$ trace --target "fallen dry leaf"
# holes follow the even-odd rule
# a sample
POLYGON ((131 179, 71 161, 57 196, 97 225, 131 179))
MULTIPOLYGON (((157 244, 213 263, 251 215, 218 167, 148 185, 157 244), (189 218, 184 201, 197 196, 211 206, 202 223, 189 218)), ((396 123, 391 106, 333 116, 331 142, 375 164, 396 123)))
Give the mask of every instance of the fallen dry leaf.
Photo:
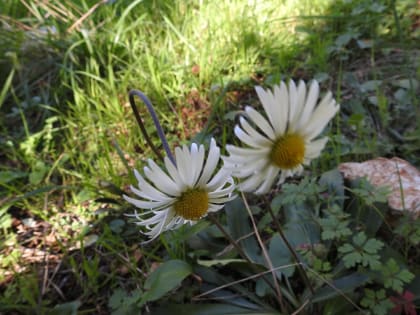
POLYGON ((388 197, 388 203, 391 208, 401 211, 405 209, 413 214, 416 219, 420 214, 420 171, 416 168, 406 161, 396 157, 389 159, 380 157, 375 159, 366 161, 362 163, 341 163, 338 168, 343 174, 345 178, 351 180, 362 177, 366 177, 369 182, 376 187, 381 186, 387 186, 392 190, 388 197))

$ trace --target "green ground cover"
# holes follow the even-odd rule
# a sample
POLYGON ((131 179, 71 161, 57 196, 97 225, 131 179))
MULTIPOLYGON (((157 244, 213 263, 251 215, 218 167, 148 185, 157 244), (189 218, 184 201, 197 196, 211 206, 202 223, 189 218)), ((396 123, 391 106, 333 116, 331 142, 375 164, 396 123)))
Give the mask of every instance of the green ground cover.
MULTIPOLYGON (((306 1, 71 1, 11 0, 0 5, 0 314, 226 314, 392 314, 415 314, 420 305, 419 256, 420 224, 406 213, 396 215, 386 206, 384 192, 363 181, 346 183, 335 169, 340 162, 357 162, 380 156, 389 157, 398 156, 420 169, 420 6, 414 1, 330 1, 324 0, 306 1), (330 89, 341 106, 340 112, 326 131, 330 140, 320 158, 312 162, 304 177, 290 180, 267 198, 246 195, 259 231, 273 263, 278 266, 295 262, 277 233, 277 223, 285 229, 285 234, 294 245, 304 243, 303 235, 315 233, 318 243, 297 250, 306 267, 306 282, 296 266, 275 274, 234 283, 267 271, 256 237, 249 237, 240 244, 256 264, 245 261, 208 219, 196 225, 165 233, 146 247, 139 244, 144 240, 137 228, 124 214, 133 212, 133 208, 121 197, 133 182, 132 168, 143 169, 148 158, 156 158, 139 130, 128 102, 128 90, 140 89, 152 100, 171 147, 196 142, 208 144, 209 137, 214 137, 220 146, 234 142, 235 115, 247 105, 260 106, 253 86, 268 87, 288 79, 309 81, 316 78, 323 91, 330 89), (312 222, 301 224, 302 216, 310 213, 312 222), (280 285, 281 297, 271 288, 280 285), (394 309, 399 298, 401 309, 394 309)), ((244 204, 239 198, 217 214, 217 218, 235 240, 253 232, 244 204)), ((139 106, 146 128, 156 146, 162 149, 153 124, 145 108, 139 106)))

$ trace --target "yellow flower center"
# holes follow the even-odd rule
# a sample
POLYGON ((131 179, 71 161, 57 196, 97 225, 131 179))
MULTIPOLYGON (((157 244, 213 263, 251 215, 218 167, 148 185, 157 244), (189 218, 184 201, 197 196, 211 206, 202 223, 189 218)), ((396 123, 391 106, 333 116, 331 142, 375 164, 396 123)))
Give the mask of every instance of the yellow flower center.
POLYGON ((272 149, 269 156, 272 162, 277 166, 282 169, 292 169, 296 167, 301 164, 304 160, 305 148, 305 143, 304 139, 301 135, 294 133, 286 134, 275 141, 272 149))
POLYGON ((207 212, 208 208, 208 194, 205 190, 197 189, 189 189, 181 194, 181 195, 175 203, 174 207, 176 214, 188 220, 192 220, 194 221, 199 219, 204 216, 207 212))

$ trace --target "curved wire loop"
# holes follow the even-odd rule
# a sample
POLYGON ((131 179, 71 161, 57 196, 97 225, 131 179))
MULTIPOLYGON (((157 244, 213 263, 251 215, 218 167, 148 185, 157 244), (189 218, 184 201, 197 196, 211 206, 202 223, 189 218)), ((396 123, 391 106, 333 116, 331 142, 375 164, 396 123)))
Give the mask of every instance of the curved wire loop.
POLYGON ((146 106, 151 116, 157 131, 158 135, 162 142, 162 144, 167 155, 171 162, 176 166, 176 163, 174 157, 171 152, 167 141, 152 104, 145 94, 138 90, 133 89, 129 91, 129 98, 130 104, 137 122, 148 144, 156 155, 163 161, 163 157, 154 145, 151 140, 145 128, 145 127, 135 103, 134 96, 136 96, 140 98, 146 106))

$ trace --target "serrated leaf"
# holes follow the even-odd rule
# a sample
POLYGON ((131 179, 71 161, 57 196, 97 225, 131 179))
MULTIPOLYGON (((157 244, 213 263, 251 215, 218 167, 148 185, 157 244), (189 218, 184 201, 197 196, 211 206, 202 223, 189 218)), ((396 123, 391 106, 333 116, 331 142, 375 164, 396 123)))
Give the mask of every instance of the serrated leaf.
POLYGON ((348 253, 353 251, 356 249, 350 244, 345 244, 341 246, 338 249, 339 252, 342 253, 348 253))
POLYGON ((374 254, 378 252, 383 246, 384 244, 380 241, 373 238, 371 239, 369 239, 365 244, 363 248, 365 252, 372 254, 374 254))
POLYGON ((405 269, 401 271, 398 276, 400 276, 398 277, 406 283, 409 283, 411 281, 415 278, 414 274, 405 269))
POLYGON ((356 252, 353 252, 348 254, 343 257, 344 263, 344 265, 348 268, 354 267, 357 264, 362 262, 362 256, 361 254, 356 252))
POLYGON ((157 300, 176 287, 189 275, 192 273, 192 269, 190 265, 184 261, 180 260, 170 260, 165 262, 156 269, 146 280, 144 284, 145 293, 142 297, 140 305, 150 301, 157 300))
POLYGON ((357 234, 353 237, 353 242, 356 246, 361 247, 363 246, 367 239, 367 238, 364 232, 361 232, 357 234))
POLYGON ((330 230, 326 230, 322 232, 321 236, 323 240, 331 240, 335 238, 336 238, 336 233, 334 231, 330 230))
POLYGON ((400 268, 395 260, 391 258, 391 259, 388 260, 386 264, 386 270, 388 275, 390 275, 398 272, 400 268))

